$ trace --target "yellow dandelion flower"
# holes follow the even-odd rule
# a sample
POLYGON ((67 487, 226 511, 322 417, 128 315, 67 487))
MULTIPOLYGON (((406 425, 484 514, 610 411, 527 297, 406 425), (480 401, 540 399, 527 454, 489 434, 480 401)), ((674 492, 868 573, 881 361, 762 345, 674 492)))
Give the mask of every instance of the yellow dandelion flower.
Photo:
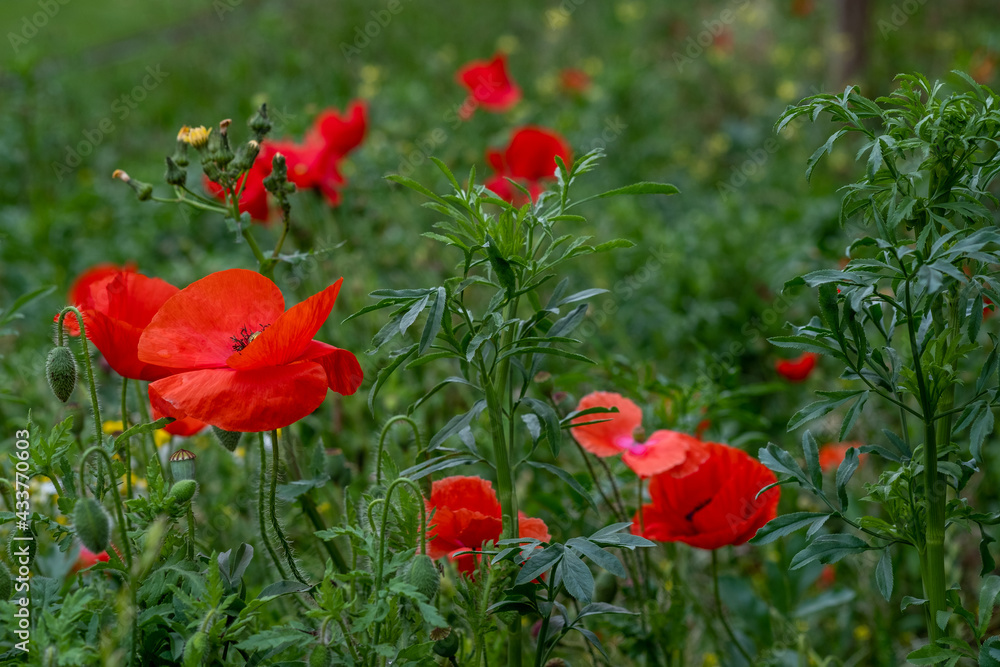
POLYGON ((182 137, 179 133, 178 138, 192 146, 199 149, 206 146, 211 132, 211 128, 206 128, 203 126, 192 128, 188 128, 188 132, 182 137))

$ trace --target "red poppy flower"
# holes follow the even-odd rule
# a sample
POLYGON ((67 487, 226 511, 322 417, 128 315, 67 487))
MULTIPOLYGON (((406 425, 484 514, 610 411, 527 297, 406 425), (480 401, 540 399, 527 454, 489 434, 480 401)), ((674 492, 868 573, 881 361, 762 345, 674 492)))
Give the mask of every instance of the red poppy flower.
POLYGON ((363 378, 361 367, 351 352, 311 339, 329 317, 343 279, 286 311, 280 290, 272 281, 250 270, 232 269, 210 275, 188 286, 166 302, 144 331, 139 344, 139 359, 170 367, 176 374, 149 384, 150 401, 161 414, 177 418, 192 417, 226 430, 245 432, 267 431, 290 425, 317 409, 330 389, 345 396, 355 393, 363 378))
MULTIPOLYGON (((171 369, 140 361, 137 355, 138 341, 143 330, 163 303, 180 290, 162 280, 141 275, 128 268, 108 273, 105 266, 99 269, 86 272, 77 282, 71 292, 84 317, 88 338, 102 354, 110 367, 122 377, 143 380, 154 380, 173 373, 171 369)), ((75 316, 68 316, 63 322, 73 322, 73 326, 67 329, 79 331, 75 316)))
POLYGON ((810 375, 816 364, 818 358, 818 354, 810 352, 806 352, 796 358, 791 360, 780 360, 775 363, 775 368, 778 373, 787 379, 792 382, 799 382, 803 381, 810 375))
MULTIPOLYGON (((860 449, 861 444, 857 442, 846 442, 842 443, 827 444, 821 447, 818 454, 820 468, 825 472, 838 469, 845 457, 848 449, 852 447, 860 449)), ((867 457, 867 454, 859 454, 859 463, 867 457)))
POLYGON ((515 131, 508 146, 503 152, 493 150, 487 151, 487 159, 497 174, 485 185, 501 198, 511 203, 520 204, 523 195, 510 185, 506 178, 517 181, 528 189, 532 199, 536 199, 544 189, 543 180, 554 180, 557 167, 555 159, 558 155, 567 166, 571 161, 572 152, 564 138, 554 132, 541 127, 524 127, 515 131))
MULTIPOLYGON (((461 68, 457 74, 457 80, 469 90, 471 98, 479 105, 491 112, 503 112, 514 106, 521 98, 521 90, 508 75, 506 57, 503 53, 497 53, 491 61, 473 61, 461 68)), ((471 116, 476 106, 472 106, 462 117, 466 119, 471 116)))
POLYGON ((634 516, 633 532, 653 540, 667 542, 678 541, 704 549, 715 549, 723 546, 744 544, 761 527, 776 516, 779 488, 774 487, 757 497, 759 490, 777 481, 773 473, 742 450, 716 443, 705 443, 709 455, 697 468, 682 476, 669 472, 655 475, 648 486, 652 503, 643 506, 641 520, 645 530, 640 530, 640 514, 634 516))
POLYGON ((70 569, 70 573, 75 573, 89 568, 95 565, 99 562, 109 562, 109 556, 107 551, 103 551, 99 554, 95 554, 82 545, 76 561, 70 569))
POLYGON ((560 71, 560 84, 564 91, 573 94, 580 94, 586 91, 589 87, 591 83, 590 77, 580 69, 568 68, 560 71))
MULTIPOLYGON (((69 289, 67 296, 67 303, 75 306, 82 311, 93 303, 89 292, 92 285, 120 272, 132 272, 136 271, 136 265, 130 262, 121 267, 111 263, 100 263, 88 269, 78 276, 69 289)), ((74 336, 79 336, 80 332, 78 321, 75 316, 69 315, 64 320, 65 331, 74 336)), ((53 321, 58 321, 59 315, 55 314, 53 321)))
POLYGON ((572 423, 584 423, 607 419, 600 423, 571 427, 572 435, 584 449, 600 457, 606 457, 622 454, 623 461, 641 477, 648 477, 670 470, 680 473, 697 467, 707 455, 701 441, 689 435, 675 431, 663 430, 656 431, 643 442, 638 442, 633 434, 641 424, 641 410, 634 402, 616 393, 608 392, 594 392, 582 398, 576 409, 583 410, 595 407, 618 407, 619 413, 598 413, 576 417, 572 423))
POLYGON ((824 590, 831 588, 836 582, 836 570, 832 564, 826 564, 823 568, 816 582, 817 589, 824 590))
MULTIPOLYGON (((189 417, 177 419, 164 426, 162 430, 172 435, 183 437, 189 437, 198 433, 206 428, 209 425, 200 420, 189 417)), ((152 394, 150 396, 152 419, 156 421, 166 416, 160 412, 153 403, 152 394)))
MULTIPOLYGON (((456 555, 464 551, 479 551, 485 542, 499 540, 502 530, 501 506, 490 482, 474 476, 453 476, 432 482, 430 499, 426 502, 427 512, 433 511, 432 527, 428 532, 428 555, 435 560, 445 557, 454 562, 458 570, 471 576, 477 567, 478 555, 471 553, 456 555)), ((518 519, 519 536, 536 538, 548 542, 551 538, 545 523, 540 519, 526 517, 522 511, 518 519)))

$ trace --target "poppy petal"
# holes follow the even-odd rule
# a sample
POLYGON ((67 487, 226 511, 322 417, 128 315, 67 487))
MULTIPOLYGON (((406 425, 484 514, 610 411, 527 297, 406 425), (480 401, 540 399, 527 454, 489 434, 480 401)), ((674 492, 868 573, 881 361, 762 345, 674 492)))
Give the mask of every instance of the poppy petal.
POLYGON ((351 395, 356 392, 363 380, 364 376, 360 365, 355 355, 350 352, 313 339, 297 360, 307 361, 314 361, 321 364, 326 372, 330 389, 342 395, 351 395))
POLYGON ((632 401, 616 393, 610 392, 595 392, 581 398, 577 411, 595 407, 618 407, 619 413, 600 413, 580 416, 574 419, 573 423, 584 423, 602 420, 608 420, 601 423, 572 427, 572 434, 584 449, 600 457, 612 456, 621 452, 634 443, 633 434, 635 430, 641 423, 642 414, 640 408, 632 401))
MULTIPOLYGON (((646 478, 661 473, 677 470, 687 465, 689 456, 704 449, 701 442, 686 434, 667 430, 655 431, 644 443, 631 447, 623 456, 623 462, 641 477, 646 478)), ((695 468, 698 463, 691 463, 689 470, 695 468)), ((701 460, 708 457, 706 453, 701 460)))
POLYGON ((522 537, 534 538, 544 542, 551 541, 551 536, 545 522, 541 519, 527 517, 523 512, 519 512, 518 526, 519 530, 519 536, 522 537))
POLYGON ((230 368, 245 370, 288 364, 301 356, 312 340, 316 333, 329 317, 343 281, 342 277, 334 284, 294 306, 282 314, 243 349, 233 353, 225 361, 230 368))
POLYGON ((151 383, 149 387, 150 396, 156 408, 166 415, 178 418, 193 417, 228 431, 251 432, 267 431, 287 426, 310 414, 323 402, 328 388, 326 373, 319 363, 301 362, 290 365, 250 370, 206 369, 176 374, 151 383))
POLYGON ((284 312, 284 300, 278 287, 270 280, 253 271, 241 269, 231 269, 214 273, 190 285, 165 302, 146 328, 139 342, 138 357, 145 362, 179 369, 222 368, 233 353, 234 337, 240 337, 242 330, 259 331, 263 326, 274 324, 284 312))

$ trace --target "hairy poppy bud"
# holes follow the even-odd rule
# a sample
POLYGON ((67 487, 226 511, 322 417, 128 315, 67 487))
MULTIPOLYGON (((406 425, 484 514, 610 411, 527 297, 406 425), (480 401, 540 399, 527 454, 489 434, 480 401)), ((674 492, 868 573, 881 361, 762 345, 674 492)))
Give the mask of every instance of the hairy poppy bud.
POLYGON ((102 506, 92 498, 83 498, 78 501, 74 510, 74 526, 77 534, 84 546, 94 553, 99 553, 107 549, 110 539, 110 518, 102 506))
POLYGON ((248 122, 249 127, 255 134, 258 141, 262 140, 264 136, 268 134, 272 128, 272 124, 268 117, 266 104, 262 104, 258 111, 252 116, 248 122))
POLYGON ((9 600, 13 590, 11 573, 7 567, 3 562, 0 562, 0 601, 4 601, 9 600))
POLYGON ((196 455, 185 449, 178 449, 170 455, 169 462, 173 478, 178 481, 195 479, 195 467, 196 455))
POLYGON ((75 387, 77 376, 76 360, 69 348, 64 346, 59 346, 52 349, 48 356, 46 364, 46 376, 50 387, 53 393, 60 401, 65 403, 72 393, 75 387))
POLYGON ((440 586, 440 575, 431 558, 425 554, 418 554, 412 562, 408 574, 409 583, 412 585, 430 601, 434 598, 438 591, 440 586))
POLYGON ((179 502, 184 503, 190 501, 193 497, 198 489, 198 485, 196 481, 190 479, 186 479, 175 482, 170 490, 169 495, 179 502))
POLYGON ((242 436, 242 432, 226 431, 212 425, 213 432, 219 441, 229 452, 234 452, 242 436))
POLYGON ((436 641, 433 647, 434 653, 442 657, 449 658, 456 655, 459 647, 459 639, 456 632, 452 629, 451 628, 444 637, 436 641))
POLYGON ((172 157, 168 157, 165 159, 166 163, 165 181, 169 184, 175 186, 185 186, 187 179, 187 172, 179 166, 172 157))
POLYGON ((21 531, 21 537, 30 537, 30 539, 14 539, 18 536, 17 532, 11 534, 10 538, 7 545, 7 554, 10 562, 16 564, 21 564, 30 565, 34 562, 37 549, 37 543, 33 531, 29 529, 26 531, 21 531), (21 563, 26 558, 27 563, 21 563))
POLYGON ((309 667, 328 667, 333 664, 332 661, 330 651, 328 647, 321 645, 314 649, 310 655, 308 663, 309 667))
POLYGON ((513 626, 520 621, 520 616, 517 612, 511 610, 494 612, 498 619, 508 626, 513 626))

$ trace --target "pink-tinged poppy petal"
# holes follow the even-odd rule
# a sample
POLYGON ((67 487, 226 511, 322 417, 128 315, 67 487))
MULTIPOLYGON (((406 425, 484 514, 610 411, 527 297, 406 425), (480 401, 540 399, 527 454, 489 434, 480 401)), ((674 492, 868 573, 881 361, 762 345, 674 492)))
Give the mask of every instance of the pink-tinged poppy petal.
POLYGON ((523 512, 519 512, 518 529, 519 527, 519 537, 535 538, 543 542, 547 542, 551 540, 551 536, 545 522, 541 519, 527 517, 523 512))
POLYGON ((363 371, 355 355, 350 352, 316 340, 312 340, 300 357, 295 361, 313 361, 322 365, 326 371, 330 389, 342 395, 351 395, 355 393, 364 379, 363 371))
POLYGON ((267 431, 285 427, 309 415, 324 401, 328 388, 326 374, 321 365, 310 362, 302 362, 290 365, 251 370, 209 369, 179 373, 152 383, 149 388, 153 405, 165 415, 177 417, 192 417, 228 431, 251 432, 267 431))
POLYGON ((623 455, 623 462, 641 477, 646 478, 669 471, 678 471, 686 466, 688 471, 692 470, 707 457, 707 452, 701 455, 697 452, 705 452, 704 443, 689 435, 675 431, 661 430, 653 433, 644 443, 633 445, 623 455), (700 461, 688 463, 688 458, 692 455, 700 461))
POLYGON ((579 416, 574 419, 572 423, 584 423, 605 420, 601 423, 572 427, 570 432, 584 449, 600 457, 612 456, 621 453, 634 443, 633 433, 641 423, 642 413, 640 408, 632 401, 614 392, 594 392, 582 398, 577 407, 577 411, 597 407, 618 407, 619 413, 602 413, 579 416))
POLYGON ((188 286, 166 302, 145 329, 139 342, 139 359, 146 362, 178 369, 222 368, 234 350, 234 338, 238 339, 275 323, 284 312, 284 300, 278 287, 271 281, 255 272, 242 269, 231 269, 212 274, 188 286))
POLYGON ((284 312, 241 350, 234 352, 228 356, 226 363, 229 367, 244 370, 288 364, 301 356, 312 340, 316 333, 328 319, 343 281, 342 277, 334 284, 284 312))

